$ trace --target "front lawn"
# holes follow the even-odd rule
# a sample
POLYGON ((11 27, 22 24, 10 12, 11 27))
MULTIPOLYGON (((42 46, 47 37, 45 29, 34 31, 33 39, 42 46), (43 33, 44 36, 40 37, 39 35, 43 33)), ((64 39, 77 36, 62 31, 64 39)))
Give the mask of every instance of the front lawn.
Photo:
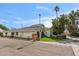
POLYGON ((49 42, 57 42, 59 40, 55 38, 53 38, 44 37, 40 39, 40 41, 49 42))

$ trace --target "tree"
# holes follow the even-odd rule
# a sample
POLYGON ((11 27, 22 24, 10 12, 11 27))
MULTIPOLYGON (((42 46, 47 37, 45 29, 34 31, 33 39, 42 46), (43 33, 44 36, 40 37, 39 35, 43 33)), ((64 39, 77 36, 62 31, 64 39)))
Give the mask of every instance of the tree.
POLYGON ((52 31, 54 35, 62 34, 63 33, 65 29, 65 25, 67 25, 69 20, 68 20, 66 15, 62 14, 64 15, 62 15, 59 17, 59 21, 55 19, 53 19, 52 23, 53 27, 52 25, 52 31))
POLYGON ((73 36, 78 36, 79 38, 79 32, 78 27, 79 21, 78 23, 79 17, 79 10, 75 10, 77 11, 71 11, 71 13, 69 13, 69 17, 70 23, 68 27, 69 31, 72 37, 73 36))
POLYGON ((75 23, 76 17, 76 12, 72 11, 71 10, 71 14, 70 12, 68 16, 69 16, 70 23, 68 27, 69 31, 71 35, 77 30, 77 27, 75 23))
POLYGON ((60 34, 64 32, 66 23, 66 19, 67 20, 64 14, 60 16, 59 21, 59 29, 61 29, 60 32, 60 34))
POLYGON ((60 34, 59 33, 58 29, 59 31, 58 21, 58 15, 59 7, 57 6, 56 5, 54 9, 56 12, 56 17, 57 18, 53 19, 52 24, 53 25, 51 29, 51 33, 52 31, 54 35, 60 34))
POLYGON ((8 30, 10 29, 5 26, 1 24, 0 23, 0 28, 4 30, 8 30))
POLYGON ((55 6, 54 10, 56 11, 56 18, 58 21, 58 16, 59 6, 55 6))
POLYGON ((55 19, 53 19, 52 23, 53 27, 52 25, 52 31, 54 35, 57 35, 58 33, 58 21, 55 19))
POLYGON ((73 9, 68 15, 64 15, 64 13, 62 16, 61 14, 59 18, 58 16, 58 12, 60 8, 57 6, 56 5, 54 9, 56 12, 56 17, 57 18, 53 19, 52 24, 53 25, 51 29, 51 32, 53 32, 53 34, 57 35, 63 33, 65 29, 68 29, 71 35, 75 33, 79 34, 78 33, 79 31, 79 27, 78 24, 79 26, 79 21, 76 20, 79 20, 79 10, 74 11, 73 9))

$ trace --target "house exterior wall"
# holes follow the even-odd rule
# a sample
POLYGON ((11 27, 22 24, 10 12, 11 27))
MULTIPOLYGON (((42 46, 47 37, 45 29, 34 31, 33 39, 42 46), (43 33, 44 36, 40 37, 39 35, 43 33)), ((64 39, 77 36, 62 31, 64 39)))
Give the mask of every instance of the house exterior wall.
POLYGON ((26 38, 32 38, 32 35, 37 33, 35 32, 20 32, 19 37, 26 38))
MULTIPOLYGON (((9 32, 7 32, 7 36, 11 36, 11 33, 9 32)), ((5 33, 5 35, 6 35, 6 34, 5 33)))
MULTIPOLYGON (((34 34, 38 34, 37 35, 39 34, 36 32, 39 32, 41 30, 44 34, 45 35, 49 37, 50 37, 50 29, 46 28, 42 25, 41 26, 35 25, 33 25, 33 26, 25 28, 17 29, 10 30, 8 31, 4 31, 3 33, 3 37, 4 35, 5 37, 7 32, 7 36, 18 37, 27 38, 32 38, 33 33, 34 34), (18 35, 15 33, 18 32, 18 35), (13 35, 11 34, 14 33, 13 35)), ((38 36, 38 37, 39 37, 40 36, 38 36)))
POLYGON ((14 31, 7 31, 7 32, 3 32, 3 36, 5 36, 9 37, 13 35, 11 33, 13 32, 14 33, 13 37, 17 37, 26 38, 32 38, 33 33, 34 34, 37 34, 37 32, 33 31, 18 31, 18 35, 16 35, 16 31, 12 32, 14 31), (7 35, 5 34, 7 33, 7 35))
POLYGON ((43 33, 48 37, 50 37, 50 30, 47 30, 43 33))

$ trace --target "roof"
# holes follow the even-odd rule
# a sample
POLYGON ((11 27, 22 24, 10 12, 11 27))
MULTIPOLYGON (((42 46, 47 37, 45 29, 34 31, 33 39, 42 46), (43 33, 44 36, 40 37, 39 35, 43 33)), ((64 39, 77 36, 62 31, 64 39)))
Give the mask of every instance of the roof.
POLYGON ((37 24, 30 26, 34 28, 35 27, 46 27, 42 24, 37 24))
POLYGON ((0 28, 0 32, 3 32, 4 30, 0 28))
POLYGON ((43 29, 46 27, 42 24, 37 24, 27 27, 22 28, 18 29, 13 29, 13 31, 16 30, 27 30, 25 29, 30 30, 32 30, 30 29, 35 30, 36 30, 40 28, 40 26, 42 30, 43 29))

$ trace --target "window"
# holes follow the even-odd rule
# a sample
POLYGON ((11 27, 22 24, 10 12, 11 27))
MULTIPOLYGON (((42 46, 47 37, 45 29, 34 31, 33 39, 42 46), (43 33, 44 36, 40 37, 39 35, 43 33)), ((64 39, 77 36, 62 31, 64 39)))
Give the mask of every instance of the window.
POLYGON ((14 34, 14 32, 11 32, 12 37, 14 34))
POLYGON ((16 35, 18 35, 18 32, 16 32, 16 35))
POLYGON ((7 32, 5 34, 7 37, 7 32))

